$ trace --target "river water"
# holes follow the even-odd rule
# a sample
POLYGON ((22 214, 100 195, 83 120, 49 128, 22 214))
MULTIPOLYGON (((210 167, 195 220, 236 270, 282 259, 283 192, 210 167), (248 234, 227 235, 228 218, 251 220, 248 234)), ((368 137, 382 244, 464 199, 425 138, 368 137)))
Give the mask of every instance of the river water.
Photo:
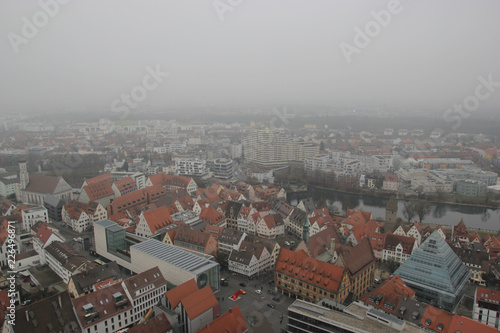
MULTIPOLYGON (((467 227, 496 231, 500 230, 500 209, 494 209, 479 207, 465 206, 445 204, 431 204, 431 212, 428 216, 424 218, 423 223, 429 223, 445 225, 456 225, 462 218, 467 227)), ((339 192, 331 190, 323 190, 311 188, 309 193, 317 203, 321 198, 325 199, 328 205, 334 205, 340 212, 345 213, 345 208, 356 209, 372 212, 372 218, 385 218, 385 209, 389 199, 387 198, 368 196, 339 192)), ((402 209, 403 211, 404 200, 398 200, 398 217, 403 217, 402 209)), ((299 198, 290 192, 288 199, 292 205, 296 205, 299 198)), ((413 219, 418 221, 418 216, 413 219)))

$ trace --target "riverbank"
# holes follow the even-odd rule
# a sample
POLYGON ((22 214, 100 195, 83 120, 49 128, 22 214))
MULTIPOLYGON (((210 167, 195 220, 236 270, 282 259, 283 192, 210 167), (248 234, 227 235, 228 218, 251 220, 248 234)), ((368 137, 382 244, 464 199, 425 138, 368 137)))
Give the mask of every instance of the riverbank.
POLYGON ((423 200, 430 203, 437 204, 442 204, 462 206, 471 207, 479 207, 483 208, 496 209, 500 208, 500 202, 496 202, 494 201, 489 203, 473 202, 462 202, 454 200, 447 200, 435 198, 430 198, 426 196, 420 198, 417 196, 410 195, 406 195, 402 196, 397 193, 392 192, 388 191, 380 190, 357 188, 339 187, 334 188, 330 187, 326 187, 310 184, 307 189, 310 193, 311 188, 324 191, 330 191, 343 193, 350 194, 354 194, 366 196, 376 197, 380 198, 380 197, 389 199, 390 197, 395 195, 397 200, 403 200, 407 201, 416 200, 423 200))

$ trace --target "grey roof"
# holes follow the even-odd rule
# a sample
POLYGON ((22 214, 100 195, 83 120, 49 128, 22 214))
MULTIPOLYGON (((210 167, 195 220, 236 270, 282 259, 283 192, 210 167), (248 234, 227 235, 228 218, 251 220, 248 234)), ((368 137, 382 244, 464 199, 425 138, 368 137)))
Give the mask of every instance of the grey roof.
POLYGON ((215 266, 218 266, 218 263, 202 257, 191 252, 176 246, 164 243, 155 239, 150 239, 130 247, 147 254, 164 262, 177 267, 177 268, 185 270, 197 275, 215 266))
POLYGON ((79 294, 83 293, 85 289, 94 284, 103 281, 112 277, 115 281, 122 277, 121 272, 119 267, 117 263, 113 261, 99 266, 87 271, 73 275, 71 278, 73 281, 76 289, 79 294))
POLYGON ((62 200, 54 195, 48 194, 44 196, 44 204, 52 207, 56 207, 61 204, 62 204, 62 200))
POLYGON ((112 226, 110 225, 115 225, 116 223, 108 219, 103 220, 99 221, 98 221, 93 224, 96 224, 100 225, 106 228, 107 227, 112 226))

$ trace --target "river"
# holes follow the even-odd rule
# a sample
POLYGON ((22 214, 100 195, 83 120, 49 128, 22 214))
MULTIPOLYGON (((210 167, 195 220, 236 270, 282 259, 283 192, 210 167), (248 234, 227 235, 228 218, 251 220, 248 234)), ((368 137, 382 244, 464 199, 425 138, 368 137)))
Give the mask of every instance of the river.
MULTIPOLYGON (((462 218, 467 227, 496 231, 500 230, 500 209, 444 204, 433 204, 431 206, 431 213, 423 219, 423 223, 428 223, 455 226, 462 218)), ((387 198, 345 193, 331 190, 323 190, 311 188, 309 193, 317 204, 320 198, 324 198, 328 205, 334 205, 340 212, 344 213, 346 207, 353 209, 359 209, 371 212, 373 218, 385 218, 385 209, 389 199, 387 198)), ((405 200, 398 200, 398 216, 403 218, 402 211, 405 200)), ((292 205, 296 205, 299 198, 291 192, 288 199, 292 205)))

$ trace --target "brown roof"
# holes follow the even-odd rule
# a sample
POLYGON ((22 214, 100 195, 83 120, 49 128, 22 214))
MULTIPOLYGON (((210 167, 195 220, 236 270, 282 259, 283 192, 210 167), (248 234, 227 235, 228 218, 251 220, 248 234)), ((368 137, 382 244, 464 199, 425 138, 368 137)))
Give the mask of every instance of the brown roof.
POLYGON ((163 333, 171 331, 173 328, 171 324, 164 313, 160 313, 160 314, 148 320, 147 322, 138 324, 135 326, 128 329, 127 333, 142 333, 146 332, 151 333, 163 333))
POLYGON ((193 320, 202 314, 209 310, 219 306, 217 299, 216 299, 210 286, 207 286, 181 299, 181 302, 189 318, 193 320))
POLYGON ((275 268, 276 271, 290 276, 295 276, 298 280, 305 281, 309 284, 312 284, 324 289, 334 292, 339 292, 345 270, 344 268, 309 257, 303 250, 296 252, 291 251, 285 248, 282 248, 279 255, 275 268))
POLYGON ((402 297, 407 298, 415 299, 415 293, 397 274, 386 281, 374 290, 366 293, 360 298, 365 302, 379 308, 383 310, 395 314, 397 306, 402 297), (384 306, 386 302, 390 302, 395 307, 391 310, 384 306))
POLYGON ((164 278, 157 266, 133 276, 123 281, 127 289, 134 299, 135 292, 140 289, 153 283, 156 289, 157 288, 166 284, 168 282, 164 278))
POLYGON ((267 228, 270 229, 275 228, 284 224, 284 222, 280 214, 271 214, 264 216, 263 219, 266 224, 267 228))
POLYGON ((411 237, 404 236, 387 233, 385 237, 384 249, 391 250, 389 251, 394 251, 396 246, 399 244, 401 244, 403 248, 403 253, 406 254, 411 254, 414 246, 415 240, 415 238, 411 237))
POLYGON ((61 176, 56 177, 43 175, 44 174, 35 174, 30 176, 29 182, 26 188, 26 191, 38 193, 43 193, 56 194, 55 190, 61 181, 67 185, 67 189, 72 189, 65 181, 61 176))
POLYGON ((112 184, 119 190, 120 194, 127 193, 137 190, 137 187, 136 183, 132 177, 128 177, 123 179, 122 179, 115 182, 112 184))
POLYGON ((86 185, 98 183, 103 182, 112 182, 112 178, 110 174, 111 173, 104 173, 106 174, 99 175, 89 179, 85 180, 85 182, 84 182, 86 185))
POLYGON ((199 217, 203 222, 207 221, 211 224, 215 224, 216 225, 222 222, 227 218, 223 215, 213 207, 209 206, 210 207, 203 207, 199 217))
POLYGON ((16 308, 15 317, 15 326, 13 326, 15 332, 19 332, 42 333, 49 332, 48 327, 51 326, 54 332, 65 332, 67 328, 71 328, 73 333, 77 333, 81 332, 80 326, 74 312, 71 300, 68 292, 65 291, 43 299, 23 307, 16 308), (26 319, 26 313, 29 317, 29 320, 26 319))
POLYGON ((145 212, 143 212, 143 216, 148 225, 150 230, 153 235, 158 231, 172 224, 172 219, 168 208, 164 206, 145 212))
POLYGON ((121 284, 117 283, 110 286, 82 296, 73 300, 73 305, 80 322, 84 328, 90 327, 96 324, 93 322, 86 323, 84 306, 91 304, 99 315, 98 321, 102 321, 121 313, 130 310, 132 307, 131 301, 127 297, 127 295, 121 284), (117 309, 113 295, 117 293, 121 293, 127 304, 117 310, 117 309))
POLYGON ((201 231, 185 228, 180 228, 177 233, 175 237, 175 245, 178 245, 177 242, 182 242, 198 246, 205 247, 207 246, 207 244, 212 236, 209 234, 201 231))
POLYGON ((366 238, 352 248, 348 248, 348 250, 343 252, 342 257, 343 255, 344 262, 351 275, 351 276, 355 276, 359 273, 365 268, 370 266, 375 260, 371 246, 370 241, 366 238))
POLYGON ((45 248, 46 252, 56 259, 61 265, 63 267, 71 272, 75 271, 81 267, 84 266, 92 267, 90 261, 73 248, 67 244, 59 241, 54 241, 49 245, 45 248))
POLYGON ((169 302, 172 309, 175 309, 183 297, 184 297, 193 293, 198 290, 198 287, 194 279, 191 279, 172 289, 167 291, 165 294, 169 302))
POLYGON ((83 187, 83 189, 89 198, 90 201, 94 201, 103 198, 114 196, 114 193, 112 189, 112 185, 111 182, 106 181, 104 182, 92 183, 88 185, 83 187))
POLYGON ((248 326, 238 306, 236 306, 225 313, 201 329, 196 332, 199 333, 240 333, 248 331, 248 326))

